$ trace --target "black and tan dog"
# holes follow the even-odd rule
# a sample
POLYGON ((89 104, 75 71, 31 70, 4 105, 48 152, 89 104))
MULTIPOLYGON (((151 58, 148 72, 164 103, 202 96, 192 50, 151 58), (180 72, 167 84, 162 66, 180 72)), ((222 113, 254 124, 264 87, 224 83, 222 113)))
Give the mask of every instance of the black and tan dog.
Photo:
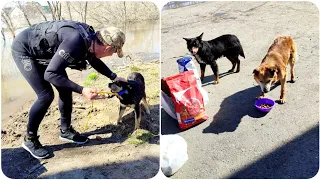
POLYGON ((287 65, 290 64, 291 70, 290 68, 291 78, 290 82, 293 83, 295 82, 294 77, 294 65, 297 58, 297 53, 295 44, 291 36, 280 36, 275 39, 273 43, 270 47, 267 54, 263 59, 259 67, 256 68, 253 72, 255 81, 259 84, 261 88, 261 92, 260 97, 264 97, 265 93, 269 92, 272 85, 280 80, 281 85, 280 98, 280 103, 282 104, 286 102, 286 85, 287 65))
POLYGON ((187 43, 187 48, 192 54, 200 65, 201 73, 201 78, 200 76, 201 82, 204 78, 205 69, 206 65, 210 65, 215 76, 215 80, 218 85, 219 81, 219 73, 218 66, 216 62, 217 59, 223 56, 230 60, 232 64, 232 68, 227 72, 234 72, 236 65, 237 65, 236 73, 240 71, 240 64, 239 55, 245 58, 244 52, 239 40, 235 35, 228 34, 220 36, 214 39, 207 41, 202 40, 203 32, 200 36, 193 38, 184 38, 187 43))
POLYGON ((121 119, 125 111, 126 107, 130 107, 134 108, 135 114, 135 130, 139 128, 140 127, 141 115, 141 108, 140 104, 141 100, 145 108, 147 114, 151 114, 146 100, 145 85, 144 77, 139 73, 135 72, 129 74, 127 78, 127 82, 120 81, 116 81, 111 83, 109 83, 109 87, 113 93, 117 93, 118 95, 117 96, 120 101, 119 116, 117 121, 119 125, 120 122, 121 124, 121 119))

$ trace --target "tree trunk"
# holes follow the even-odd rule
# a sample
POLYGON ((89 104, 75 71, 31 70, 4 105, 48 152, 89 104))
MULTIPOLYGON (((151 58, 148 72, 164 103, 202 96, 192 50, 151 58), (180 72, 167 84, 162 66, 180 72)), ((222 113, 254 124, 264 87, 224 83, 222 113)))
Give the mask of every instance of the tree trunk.
POLYGON ((126 12, 127 14, 126 9, 126 3, 124 0, 124 32, 126 32, 126 20, 127 22, 126 17, 126 12))
POLYGON ((70 2, 67 1, 66 4, 67 2, 67 6, 69 15, 69 19, 72 20, 72 17, 70 7, 70 2))
POLYGON ((61 4, 63 3, 59 2, 59 20, 61 20, 62 19, 61 14, 61 4))
POLYGON ((27 14, 26 14, 24 9, 19 1, 17 2, 19 7, 23 13, 24 16, 29 26, 31 26, 31 24, 27 16, 27 14))
POLYGON ((13 38, 15 38, 15 34, 13 25, 11 20, 7 13, 4 11, 2 11, 2 15, 1 13, 2 18, 8 27, 11 33, 13 38))
POLYGON ((34 5, 43 17, 46 22, 47 20, 47 19, 43 12, 39 9, 38 5, 34 4, 34 1, 33 3, 34 5))
POLYGON ((57 7, 56 6, 57 2, 52 2, 53 9, 53 13, 55 17, 55 20, 59 20, 57 14, 57 7))
POLYGON ((1 30, 1 35, 2 33, 4 43, 6 43, 6 39, 3 31, 3 27, 1 30))
POLYGON ((52 15, 52 20, 56 20, 55 15, 51 4, 48 0, 47 2, 49 6, 50 11, 52 15))
POLYGON ((85 10, 84 15, 84 23, 86 23, 87 10, 87 6, 88 2, 86 0, 85 4, 85 8, 84 12, 85 10))

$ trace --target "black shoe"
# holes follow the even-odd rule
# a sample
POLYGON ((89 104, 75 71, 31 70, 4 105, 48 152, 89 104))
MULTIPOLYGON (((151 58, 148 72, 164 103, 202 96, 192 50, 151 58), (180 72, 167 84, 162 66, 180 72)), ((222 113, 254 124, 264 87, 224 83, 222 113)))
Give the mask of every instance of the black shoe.
POLYGON ((37 137, 25 137, 23 143, 22 142, 22 147, 29 152, 34 157, 38 159, 42 159, 48 157, 50 155, 48 150, 45 149, 41 144, 38 139, 39 139, 39 136, 35 136, 37 137))
POLYGON ((87 142, 88 140, 87 136, 81 135, 70 126, 68 130, 62 131, 64 130, 60 130, 60 137, 59 135, 60 140, 66 141, 68 142, 72 142, 78 144, 83 144, 87 142))

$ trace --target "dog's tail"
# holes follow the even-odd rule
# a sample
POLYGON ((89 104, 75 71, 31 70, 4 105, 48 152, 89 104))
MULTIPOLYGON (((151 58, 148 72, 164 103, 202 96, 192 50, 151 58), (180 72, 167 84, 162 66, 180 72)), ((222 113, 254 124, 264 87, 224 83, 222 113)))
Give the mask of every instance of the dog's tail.
POLYGON ((241 55, 244 59, 245 57, 244 52, 242 46, 240 46, 240 57, 241 55))
POLYGON ((240 53, 238 54, 244 58, 245 58, 244 52, 242 47, 239 41, 239 47, 238 45, 239 51, 238 52, 240 53))
POLYGON ((293 38, 291 36, 287 36, 287 40, 288 44, 292 45, 290 47, 290 56, 288 62, 290 64, 290 68, 291 82, 293 83, 295 82, 294 77, 294 65, 298 57, 297 52, 296 46, 294 40, 293 42, 293 38))
POLYGON ((239 51, 240 57, 241 55, 244 59, 245 57, 244 52, 241 44, 239 39, 237 37, 237 39, 239 46, 239 51))
POLYGON ((296 46, 294 42, 292 37, 290 36, 287 37, 289 42, 290 40, 291 42, 291 48, 289 62, 290 64, 294 64, 296 61, 298 57, 297 52, 296 46))

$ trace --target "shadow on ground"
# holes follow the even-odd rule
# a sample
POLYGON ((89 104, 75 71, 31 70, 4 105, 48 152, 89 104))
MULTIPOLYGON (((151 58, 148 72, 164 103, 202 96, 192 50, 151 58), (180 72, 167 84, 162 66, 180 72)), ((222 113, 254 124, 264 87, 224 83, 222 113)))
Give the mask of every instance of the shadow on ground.
MULTIPOLYGON (((33 158, 29 153, 22 148, 9 148, 7 149, 2 149, 1 152, 2 157, 1 160, 2 170, 5 175, 10 178, 20 179, 29 178, 36 178, 48 170, 42 165, 47 161, 33 158)), ((134 130, 134 118, 135 116, 133 111, 123 117, 123 122, 119 125, 114 125, 110 124, 92 131, 83 134, 87 136, 96 135, 107 134, 111 133, 112 135, 106 138, 90 139, 87 143, 82 145, 78 145, 73 143, 69 143, 53 145, 45 146, 52 154, 49 158, 54 157, 54 152, 64 149, 80 147, 92 146, 104 144, 119 143, 124 142, 134 130)), ((149 106, 152 116, 146 114, 143 109, 140 128, 150 131, 151 133, 156 135, 148 139, 147 143, 154 144, 159 144, 159 105, 152 105, 154 106, 149 106)), ((118 164, 113 164, 108 166, 108 168, 113 168, 122 169, 131 168, 129 164, 122 163, 118 164)), ((118 177, 114 174, 113 178, 121 178, 130 179, 131 175, 125 177, 124 174, 126 173, 120 173, 118 177)), ((72 178, 81 178, 81 179, 86 177, 95 178, 87 175, 82 177, 80 176, 69 176, 72 178)), ((136 175, 132 175, 132 177, 141 178, 145 178, 144 176, 139 176, 140 172, 136 175)), ((147 134, 142 134, 141 137, 137 137, 137 139, 146 139, 144 136, 147 134)), ((60 174, 56 176, 48 177, 49 178, 59 178, 60 174)), ((110 176, 103 176, 103 175, 99 178, 107 178, 110 176)), ((151 159, 149 160, 154 162, 154 158, 146 157, 151 159)), ((140 160, 136 162, 130 162, 139 164, 140 160)), ((92 167, 93 170, 98 167, 92 167)), ((67 175, 68 172, 64 172, 61 174, 66 173, 67 175)), ((76 171, 83 171, 81 170, 73 170, 76 171)), ((153 174, 152 176, 146 178, 152 178, 153 174)), ((156 173, 159 171, 157 169, 156 173)), ((88 168, 90 172, 90 168, 88 168)), ((68 173, 72 174, 72 172, 68 173)))
POLYGON ((255 98, 260 92, 260 87, 256 86, 238 92, 230 96, 225 98, 220 105, 219 111, 215 114, 211 123, 208 127, 203 130, 203 133, 212 133, 217 134, 225 132, 231 132, 235 131, 244 116, 249 116, 255 118, 260 118, 266 115, 266 113, 259 112, 254 106, 255 98))
MULTIPOLYGON (((119 138, 127 138, 129 134, 130 134, 134 131, 135 121, 135 114, 133 110, 128 114, 127 114, 122 117, 122 121, 123 122, 118 125, 113 125, 113 124, 102 127, 93 131, 87 132, 83 134, 87 136, 101 134, 112 133, 112 137, 119 138)), ((151 115, 145 114, 145 110, 142 106, 142 116, 140 124, 140 128, 143 129, 150 131, 153 134, 158 134, 159 132, 159 104, 150 106, 149 107, 151 115)), ((119 116, 115 117, 114 116, 115 122, 118 117, 119 116)))
POLYGON ((305 133, 297 137, 293 140, 286 144, 280 147, 271 153, 254 162, 239 170, 235 173, 228 177, 225 177, 225 179, 306 179, 311 178, 317 174, 319 169, 319 125, 317 125, 305 133))
POLYGON ((161 134, 164 135, 171 134, 175 134, 181 132, 181 129, 179 127, 178 122, 175 118, 174 120, 170 115, 168 115, 164 109, 161 109, 161 134))
MULTIPOLYGON (((202 82, 202 86, 204 87, 211 84, 214 84, 215 76, 212 74, 213 75, 205 76, 202 82)), ((234 73, 232 72, 223 72, 225 73, 220 73, 219 75, 219 79, 221 79, 226 76, 234 73)))
POLYGON ((1 152, 1 161, 2 171, 7 177, 17 179, 24 179, 29 178, 31 179, 36 178, 43 173, 47 171, 47 169, 42 165, 46 162, 34 158, 22 148, 12 148, 8 149, 2 149, 1 152), (28 166, 24 165, 28 163, 28 166))
MULTIPOLYGON (((41 176, 41 178, 57 179, 83 179, 87 178, 94 179, 146 179, 154 177, 158 173, 159 169, 159 157, 145 156, 144 158, 132 161, 123 161, 120 163, 114 163, 106 164, 102 166, 94 166, 77 169, 74 169, 44 176, 41 176)), ((39 177, 39 176, 44 173, 48 171, 43 165, 47 162, 44 160, 40 160, 33 158, 22 148, 14 148, 10 149, 2 149, 2 157, 7 156, 11 156, 14 152, 14 156, 19 156, 21 161, 16 162, 12 163, 10 158, 2 158, 2 170, 5 175, 10 178, 19 179, 34 179, 39 177), (24 165, 28 163, 28 166, 24 165)))
POLYGON ((159 157, 146 156, 142 159, 131 161, 125 161, 118 163, 106 164, 102 166, 94 166, 77 169, 70 170, 61 172, 54 174, 42 177, 40 178, 57 179, 148 179, 154 177, 158 173, 159 169, 159 157))

